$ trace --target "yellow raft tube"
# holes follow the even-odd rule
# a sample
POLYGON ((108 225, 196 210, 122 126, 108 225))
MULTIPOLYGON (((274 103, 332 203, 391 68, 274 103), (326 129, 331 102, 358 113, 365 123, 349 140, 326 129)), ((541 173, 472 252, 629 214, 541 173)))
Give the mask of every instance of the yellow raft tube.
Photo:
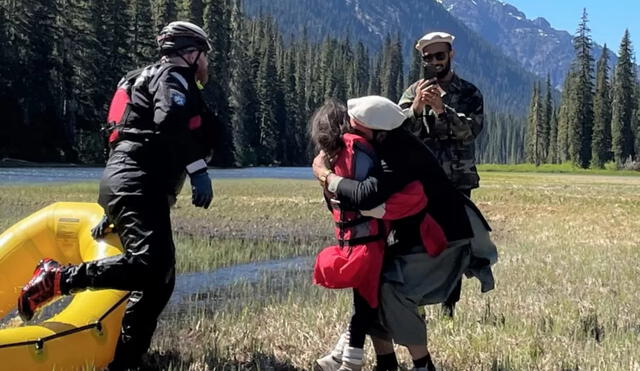
MULTIPOLYGON (((128 296, 128 292, 113 290, 87 291, 74 295, 67 307, 58 314, 37 325, 0 329, 0 370, 18 371, 23 370, 91 370, 106 367, 113 357, 128 296)), ((4 317, 17 307, 17 300, 21 289, 29 280, 38 262, 43 258, 49 257, 63 264, 73 264, 119 254, 123 251, 116 234, 109 234, 105 240, 97 242, 91 238, 90 229, 100 221, 104 211, 99 205, 91 203, 65 203, 53 204, 27 217, 0 235, 0 318, 4 317)))

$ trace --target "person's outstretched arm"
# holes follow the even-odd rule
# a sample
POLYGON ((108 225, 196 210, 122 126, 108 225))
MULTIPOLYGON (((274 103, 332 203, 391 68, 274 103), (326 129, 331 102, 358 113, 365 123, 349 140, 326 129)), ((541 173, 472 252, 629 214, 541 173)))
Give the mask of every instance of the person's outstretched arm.
POLYGON ((388 167, 386 163, 382 161, 382 173, 375 175, 371 175, 361 181, 330 175, 327 180, 328 184, 328 190, 335 195, 335 198, 339 200, 343 208, 355 210, 367 210, 372 209, 387 201, 391 195, 402 190, 408 184, 413 180, 407 177, 397 173, 392 169, 388 167))

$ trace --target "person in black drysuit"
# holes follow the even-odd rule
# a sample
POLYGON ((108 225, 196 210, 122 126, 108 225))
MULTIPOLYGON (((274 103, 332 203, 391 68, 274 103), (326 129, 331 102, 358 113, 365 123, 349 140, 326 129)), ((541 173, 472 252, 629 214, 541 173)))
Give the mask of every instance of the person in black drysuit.
POLYGON ((190 178, 192 189, 192 203, 197 207, 208 208, 213 198, 213 189, 207 170, 206 159, 212 149, 214 120, 207 110, 200 91, 208 76, 207 52, 211 49, 206 33, 199 26, 186 22, 172 22, 161 30, 157 40, 163 57, 159 62, 128 74, 118 85, 122 95, 126 91, 131 102, 124 103, 113 97, 109 120, 114 119, 109 139, 111 150, 100 184, 99 203, 105 210, 105 218, 92 232, 96 238, 108 231, 107 225, 112 223, 124 246, 124 254, 65 267, 50 259, 42 260, 30 282, 24 287, 19 300, 19 313, 26 319, 30 319, 35 311, 58 295, 64 295, 90 288, 132 291, 122 324, 122 331, 109 371, 135 368, 148 348, 157 324, 158 317, 170 298, 175 282, 175 254, 170 217, 170 204, 177 194, 186 172, 190 178), (123 112, 113 119, 112 112, 123 112))

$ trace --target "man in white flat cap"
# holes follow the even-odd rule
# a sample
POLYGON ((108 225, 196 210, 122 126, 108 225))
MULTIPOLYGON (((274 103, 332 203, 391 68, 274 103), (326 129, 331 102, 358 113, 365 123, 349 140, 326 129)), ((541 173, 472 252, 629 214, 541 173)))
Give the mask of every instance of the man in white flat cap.
MULTIPOLYGON (((430 32, 419 39, 415 47, 422 55, 424 78, 412 84, 402 95, 399 104, 410 119, 404 124, 406 129, 418 136, 432 151, 448 176, 458 190, 470 198, 471 190, 479 186, 479 178, 475 164, 475 139, 480 133, 483 127, 483 98, 481 92, 472 84, 456 75, 451 67, 455 53, 452 47, 455 37, 445 32, 430 32)), ((453 317, 455 306, 460 297, 461 282, 443 305, 443 314, 453 317)))

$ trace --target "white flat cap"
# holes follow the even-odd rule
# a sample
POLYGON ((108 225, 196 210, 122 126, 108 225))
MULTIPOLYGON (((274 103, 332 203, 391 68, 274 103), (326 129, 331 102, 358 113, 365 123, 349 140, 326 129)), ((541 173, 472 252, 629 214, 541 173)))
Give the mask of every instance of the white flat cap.
POLYGON ((347 102, 349 116, 357 121, 364 126, 370 129, 387 131, 392 130, 400 126, 407 118, 400 107, 392 101, 385 97, 372 95, 358 98, 350 99, 347 102))
POLYGON ((448 33, 444 32, 430 32, 425 35, 420 39, 418 41, 416 45, 416 49, 422 52, 424 48, 432 44, 444 42, 452 45, 453 41, 455 38, 454 36, 448 33))

